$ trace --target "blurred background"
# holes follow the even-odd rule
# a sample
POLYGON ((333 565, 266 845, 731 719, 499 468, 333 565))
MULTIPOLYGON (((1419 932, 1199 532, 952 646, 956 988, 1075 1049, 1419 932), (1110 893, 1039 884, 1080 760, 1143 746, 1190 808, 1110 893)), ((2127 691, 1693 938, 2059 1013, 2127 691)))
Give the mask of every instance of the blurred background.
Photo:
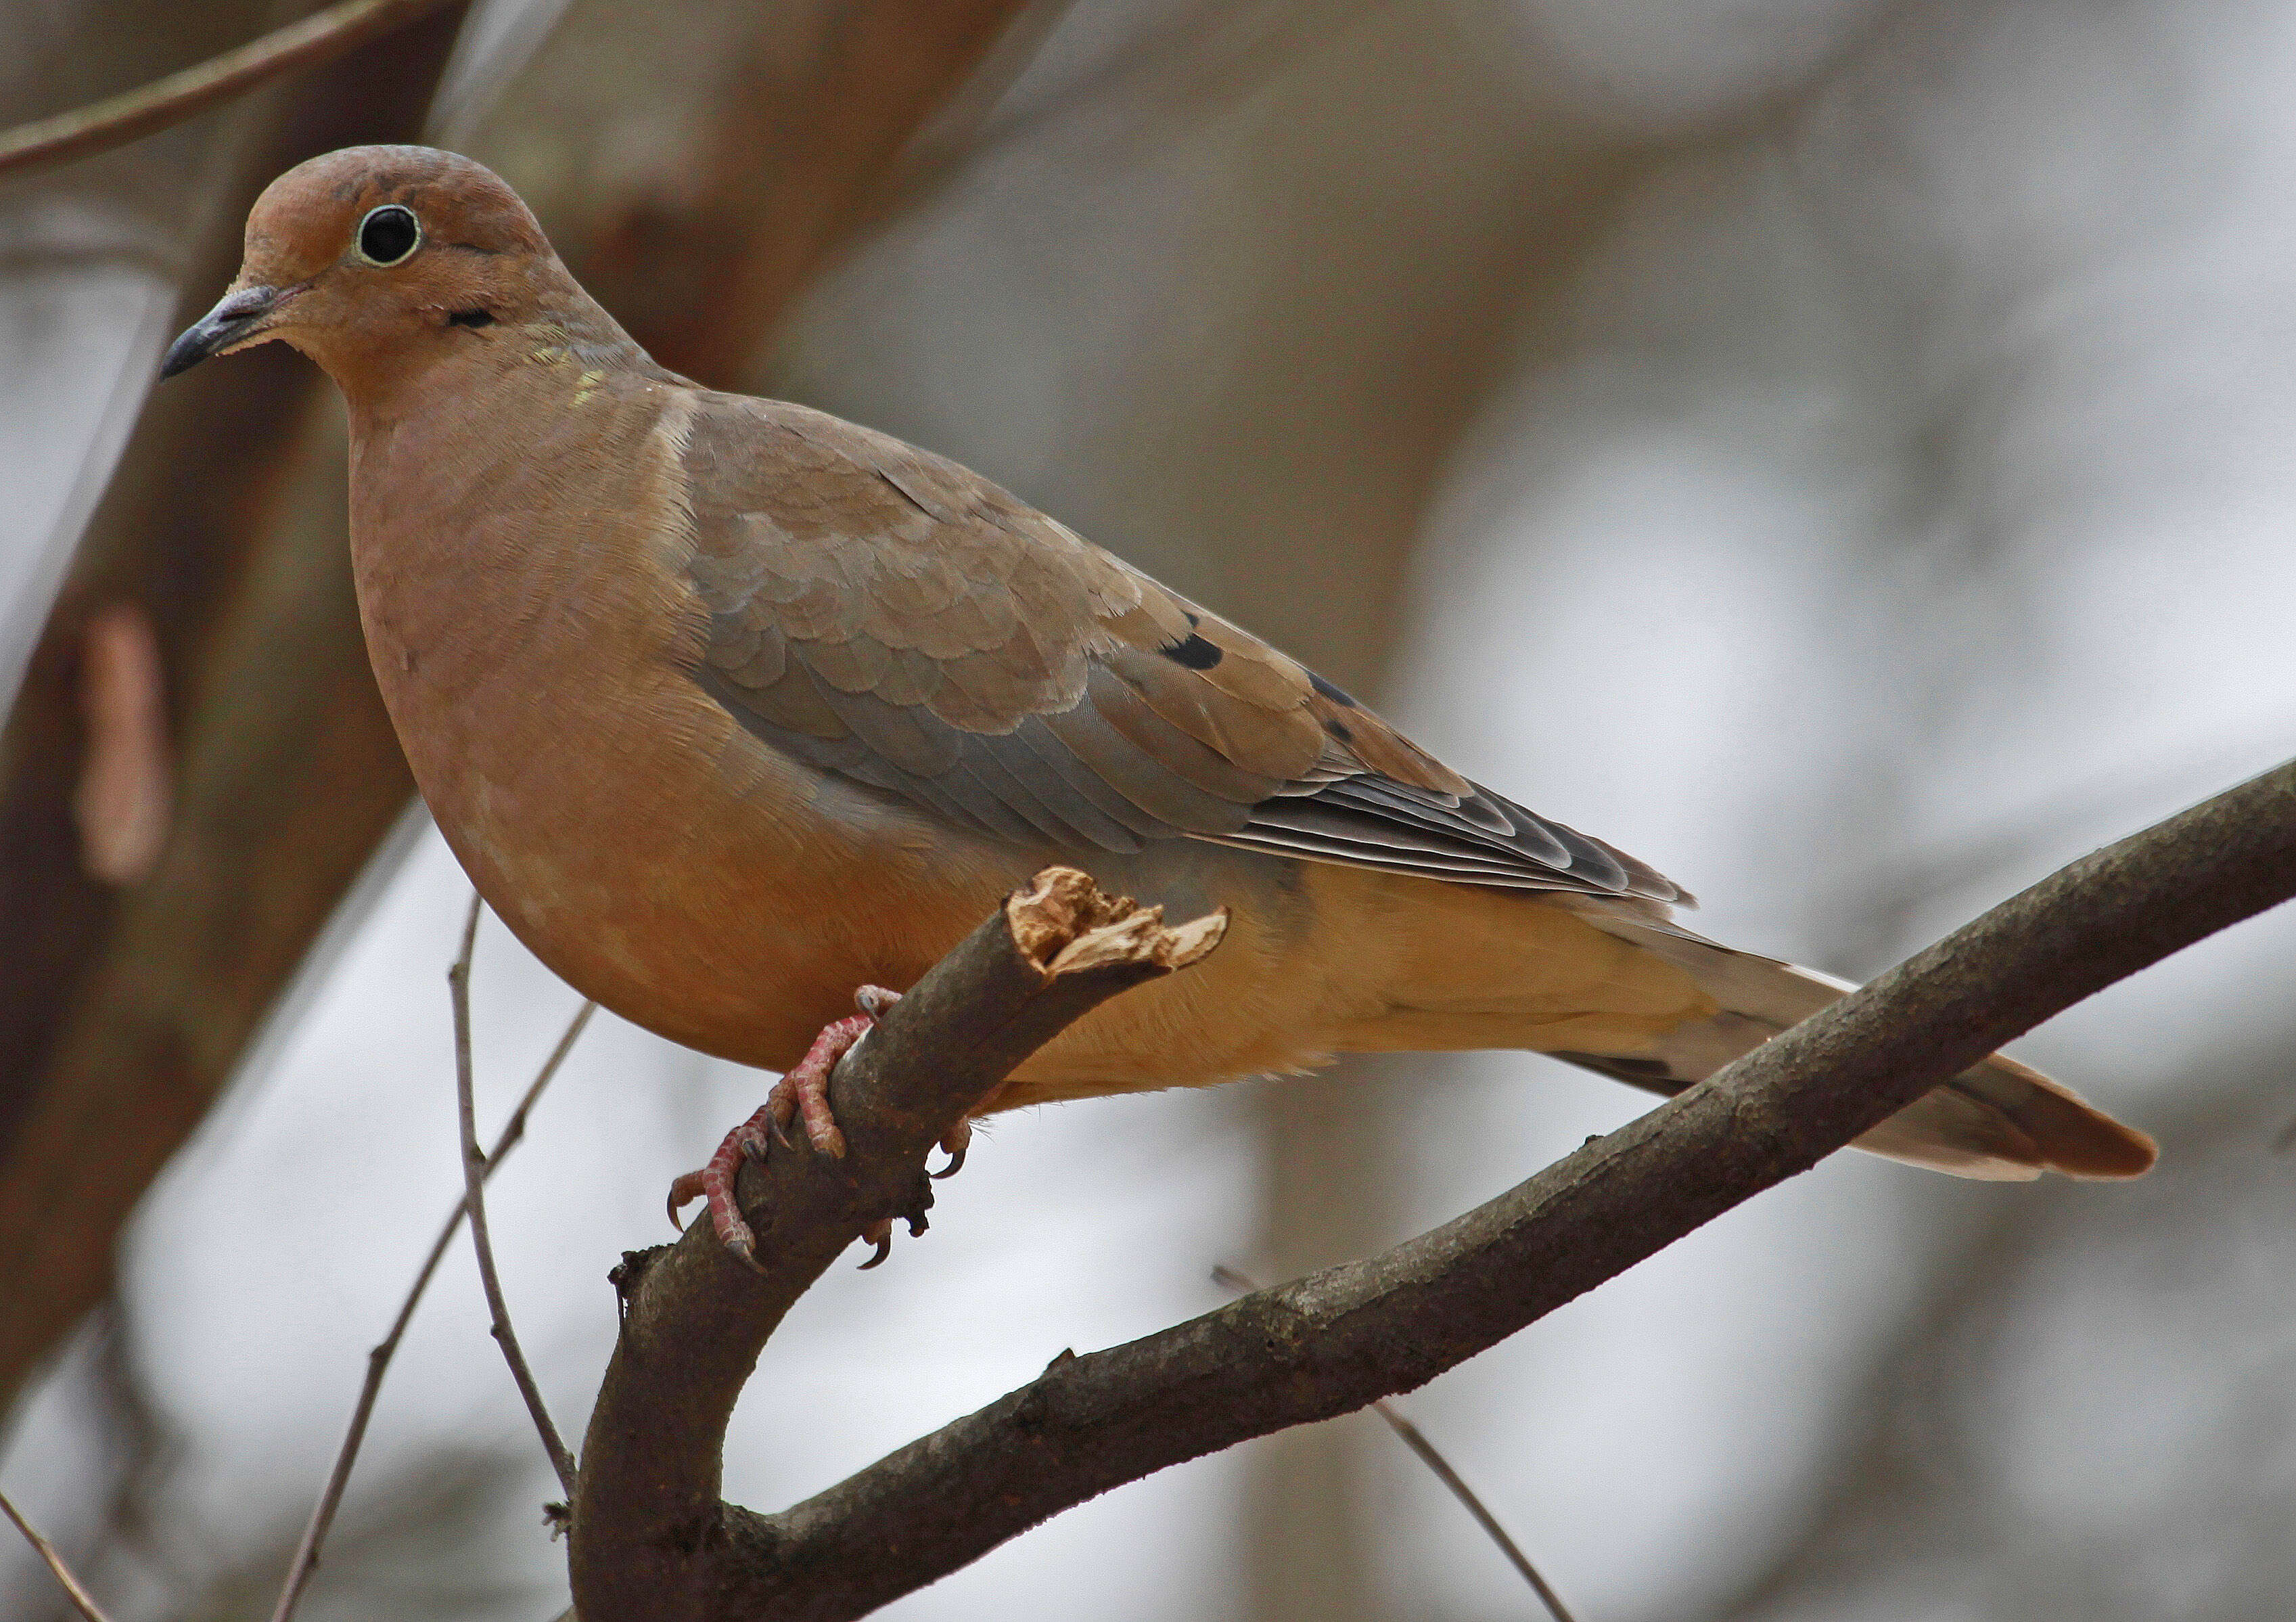
MULTIPOLYGON (((829 408, 955 457, 1357 689, 1463 770, 1649 860, 1705 898, 1694 926, 1733 943, 1866 976, 2069 859, 2286 756, 2296 713, 2296 5, 2267 0, 479 0, 123 149, 0 183, 0 1479, 122 1620, 264 1615, 379 1336, 458 1186, 445 970, 469 890, 417 808, 365 673, 341 551, 341 435, 332 391, 277 345, 150 391, 159 350, 225 284, 253 191, 302 155, 357 140, 430 138, 494 164, 532 202, 575 269, 669 365, 829 408), (123 612, 157 648, 164 731, 103 720, 123 612), (86 787, 95 755, 135 790, 123 836, 86 787)), ((2296 1590, 2296 1175, 2294 918, 2276 913, 2206 943, 2061 1017, 2016 1050, 2161 1138, 2162 1168, 2135 1186, 1976 1185, 1840 1156, 1404 1401, 1587 1622, 2283 1618, 2296 1590)), ((1094 1102, 1003 1117, 882 1272, 833 1271, 769 1347, 729 1444, 728 1495, 775 1510, 1030 1378, 1061 1348, 1104 1346, 1216 1305, 1215 1262, 1275 1278, 1386 1246, 1503 1189, 1648 1100, 1542 1058, 1499 1055, 1349 1065, 1315 1079, 1094 1102)), ((1181 1467, 1088 1504, 884 1613, 927 1618, 1499 1619, 1538 1613, 1497 1552, 1371 1417, 1359 1414, 1181 1467)), ((557 1492, 493 1346, 465 1247, 455 1250, 400 1354, 305 1616, 531 1619, 565 1603, 538 1505, 557 1492)), ((615 1330, 608 1265, 666 1237, 660 1196, 769 1084, 601 1017, 490 1197, 511 1303, 561 1425, 578 1437, 615 1330)), ((308 10, 274 0, 0 0, 0 125, 143 83, 308 10)), ((482 1121, 506 1112, 577 1000, 490 924, 475 971, 482 1121)), ((0 1615, 65 1614, 27 1552, 0 1538, 0 1615)))

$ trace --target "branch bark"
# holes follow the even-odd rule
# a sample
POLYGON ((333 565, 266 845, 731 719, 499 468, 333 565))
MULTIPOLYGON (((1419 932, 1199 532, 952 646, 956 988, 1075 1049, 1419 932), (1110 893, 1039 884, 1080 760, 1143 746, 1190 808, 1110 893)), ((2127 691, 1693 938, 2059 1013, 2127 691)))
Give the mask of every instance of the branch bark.
MULTIPOLYGON (((802 1258, 764 1297, 729 1264, 678 1250, 642 1272, 609 1385, 615 1411, 616 1471, 660 1489, 592 1496, 586 1465, 576 1533, 576 1595, 586 1622, 621 1618, 854 1618, 953 1571, 1051 1515, 1155 1470, 1282 1428, 1338 1415, 1431 1379, 1819 1159, 2018 1034, 2128 975, 2296 893, 2296 762, 2066 867, 1699 1085, 1474 1210, 1381 1256, 1316 1273, 1126 1346, 1054 1363, 1037 1380, 781 1514, 767 1517, 713 1501, 724 1413, 771 1324, 852 1229, 808 1226, 775 1182, 776 1245, 802 1258), (691 1371, 709 1359, 705 1403, 691 1371), (594 1562, 609 1549, 620 1569, 602 1573, 594 1562)), ((905 1002, 905 1035, 927 1042, 937 1019, 974 1016, 905 1002)))
POLYGON ((701 1219, 677 1245, 627 1256, 616 1279, 623 1301, 622 1330, 588 1428, 572 1508, 569 1557, 577 1610, 586 1622, 663 1621, 721 1615, 727 1509, 719 1501, 725 1425, 761 1349, 791 1305, 873 1221, 899 1215, 921 1232, 931 1196, 924 1171, 927 1152, 1035 1050, 1110 996, 1197 961, 1218 943, 1225 914, 1168 927, 1159 911, 1108 897, 1076 869, 1052 868, 1012 898, 910 990, 833 1073, 831 1099, 849 1145, 843 1160, 826 1160, 800 1147, 743 1169, 737 1192, 758 1237, 761 1277, 735 1262, 701 1219))

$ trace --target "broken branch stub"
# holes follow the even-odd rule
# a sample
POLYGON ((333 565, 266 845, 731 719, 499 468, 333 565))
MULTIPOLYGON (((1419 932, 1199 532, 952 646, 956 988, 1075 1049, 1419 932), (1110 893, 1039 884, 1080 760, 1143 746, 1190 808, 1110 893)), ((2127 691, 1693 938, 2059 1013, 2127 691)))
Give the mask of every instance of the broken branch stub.
MULTIPOLYGON (((857 1184, 893 1157, 922 1165, 925 1154, 954 1124, 981 1105, 1013 1068, 1089 1009, 1120 992, 1197 962, 1219 943, 1228 922, 1225 910, 1176 926, 1163 923, 1162 910, 1108 894, 1078 869, 1046 868, 921 979, 838 1066, 831 1080, 831 1102, 854 1152, 845 1163, 857 1184)), ((737 1190, 747 1214, 758 1175, 746 1170, 737 1190)))

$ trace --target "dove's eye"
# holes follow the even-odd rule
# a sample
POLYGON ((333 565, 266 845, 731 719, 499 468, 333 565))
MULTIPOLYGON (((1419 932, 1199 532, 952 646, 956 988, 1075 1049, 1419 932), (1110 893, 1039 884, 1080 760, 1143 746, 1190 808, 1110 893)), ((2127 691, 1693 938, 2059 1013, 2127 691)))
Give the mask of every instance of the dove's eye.
POLYGON ((412 211, 401 205, 392 204, 374 208, 363 218, 355 238, 359 255, 370 264, 385 268, 399 264, 413 253, 422 242, 421 226, 412 211))

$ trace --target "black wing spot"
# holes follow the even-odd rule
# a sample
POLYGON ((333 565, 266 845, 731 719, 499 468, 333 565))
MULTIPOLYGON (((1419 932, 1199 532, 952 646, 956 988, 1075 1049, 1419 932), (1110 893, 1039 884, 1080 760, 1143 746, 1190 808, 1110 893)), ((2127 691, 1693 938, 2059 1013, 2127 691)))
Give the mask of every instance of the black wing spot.
POLYGON ((1323 722, 1324 729, 1332 737, 1343 743, 1352 743, 1352 729, 1335 717, 1326 717, 1323 722))
POLYGON ((1185 640, 1164 645, 1156 649, 1161 655, 1188 669, 1201 671, 1215 668, 1224 657, 1224 649, 1193 632, 1185 640))
POLYGON ((1350 695, 1310 670, 1308 678, 1315 690, 1332 702, 1350 709, 1359 708, 1357 702, 1350 695))

